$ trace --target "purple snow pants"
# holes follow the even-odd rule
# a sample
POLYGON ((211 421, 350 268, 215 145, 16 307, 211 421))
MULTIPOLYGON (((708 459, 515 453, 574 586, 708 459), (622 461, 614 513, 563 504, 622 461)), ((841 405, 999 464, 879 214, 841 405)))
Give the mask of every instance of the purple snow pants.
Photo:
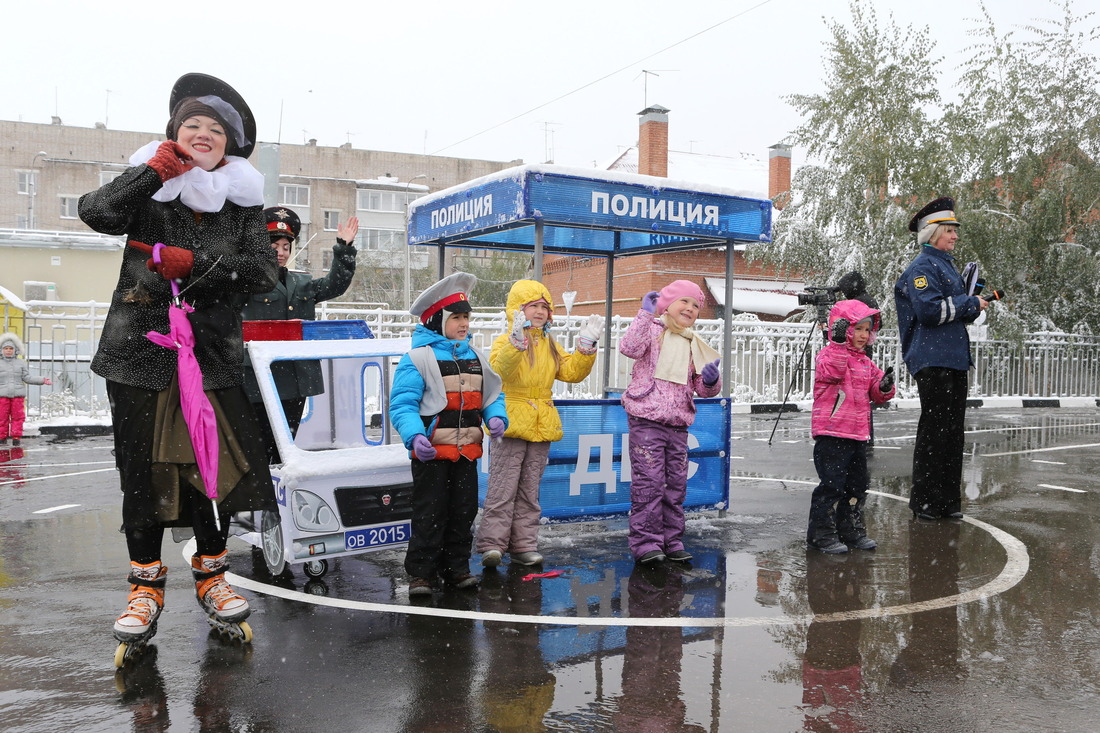
POLYGON ((539 489, 542 476, 547 463, 551 442, 532 442, 515 438, 503 438, 500 442, 492 444, 490 451, 490 466, 481 522, 478 531, 476 549, 480 554, 494 549, 504 553, 532 552, 537 550, 540 516, 539 489))
POLYGON ((638 559, 647 552, 655 550, 667 553, 684 549, 682 540, 685 524, 683 505, 686 492, 688 460, 687 427, 676 427, 638 417, 628 416, 629 434, 629 453, 631 465, 631 510, 629 520, 629 548, 634 558, 638 559))

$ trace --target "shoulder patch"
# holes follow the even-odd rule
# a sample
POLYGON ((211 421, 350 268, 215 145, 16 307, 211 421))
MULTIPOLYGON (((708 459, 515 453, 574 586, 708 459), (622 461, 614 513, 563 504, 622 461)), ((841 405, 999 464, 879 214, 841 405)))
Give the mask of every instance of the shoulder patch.
POLYGON ((925 289, 927 286, 927 280, 925 276, 919 276, 914 279, 913 284, 916 289, 921 290, 925 289))

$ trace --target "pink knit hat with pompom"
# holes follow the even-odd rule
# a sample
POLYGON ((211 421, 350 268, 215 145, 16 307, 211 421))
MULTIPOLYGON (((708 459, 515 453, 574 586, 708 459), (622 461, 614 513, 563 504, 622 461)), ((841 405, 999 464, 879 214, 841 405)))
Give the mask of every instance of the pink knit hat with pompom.
POLYGON ((693 282, 686 280, 676 280, 660 290, 657 302, 656 315, 664 313, 669 305, 679 298, 692 297, 698 302, 700 307, 704 306, 706 301, 702 290, 693 282))

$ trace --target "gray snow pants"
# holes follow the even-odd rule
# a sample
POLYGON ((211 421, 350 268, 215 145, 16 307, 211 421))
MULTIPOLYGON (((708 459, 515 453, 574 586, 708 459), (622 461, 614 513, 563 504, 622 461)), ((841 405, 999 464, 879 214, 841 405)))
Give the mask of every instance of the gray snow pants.
POLYGON ((494 549, 504 553, 532 552, 537 550, 538 532, 541 509, 539 501, 539 488, 543 472, 547 464, 551 442, 532 442, 515 438, 504 438, 498 443, 491 444, 490 453, 490 467, 482 517, 477 537, 476 548, 479 554, 494 549))

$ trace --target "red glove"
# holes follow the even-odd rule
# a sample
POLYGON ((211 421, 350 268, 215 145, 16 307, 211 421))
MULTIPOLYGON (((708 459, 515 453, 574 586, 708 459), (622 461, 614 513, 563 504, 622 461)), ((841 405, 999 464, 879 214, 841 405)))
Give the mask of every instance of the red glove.
POLYGON ((160 144, 156 153, 146 164, 156 171, 163 183, 184 173, 192 167, 192 157, 184 151, 176 141, 169 140, 160 144))
POLYGON ((181 279, 189 276, 193 268, 194 258, 191 251, 177 247, 163 246, 160 251, 160 264, 156 263, 152 258, 153 246, 134 240, 129 240, 127 245, 151 255, 145 266, 152 272, 156 272, 166 279, 181 279))

